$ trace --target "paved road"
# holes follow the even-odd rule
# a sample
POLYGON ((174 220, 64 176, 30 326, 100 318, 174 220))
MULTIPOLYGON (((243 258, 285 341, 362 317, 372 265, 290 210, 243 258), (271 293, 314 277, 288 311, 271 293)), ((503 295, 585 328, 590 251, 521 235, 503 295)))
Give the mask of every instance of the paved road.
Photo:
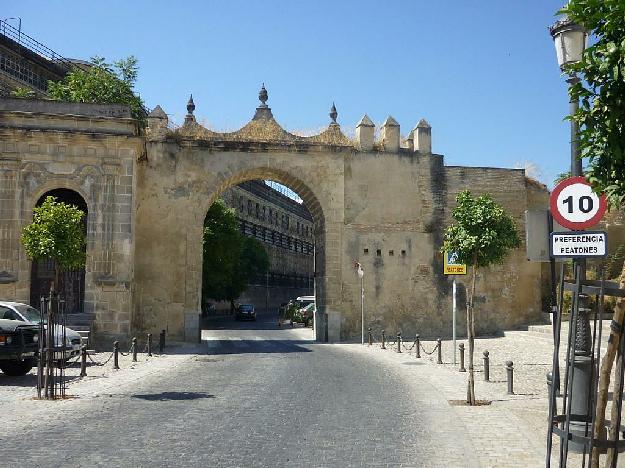
POLYGON ((3 466, 103 466, 304 467, 399 466, 432 467, 471 466, 466 456, 470 451, 455 420, 453 411, 429 384, 416 382, 374 360, 354 346, 314 344, 311 329, 278 329, 272 318, 259 316, 259 322, 239 323, 227 318, 209 322, 212 330, 204 330, 205 354, 194 357, 156 379, 139 383, 129 391, 60 403, 54 419, 47 419, 39 428, 31 424, 12 436, 0 430, 0 457, 3 466))

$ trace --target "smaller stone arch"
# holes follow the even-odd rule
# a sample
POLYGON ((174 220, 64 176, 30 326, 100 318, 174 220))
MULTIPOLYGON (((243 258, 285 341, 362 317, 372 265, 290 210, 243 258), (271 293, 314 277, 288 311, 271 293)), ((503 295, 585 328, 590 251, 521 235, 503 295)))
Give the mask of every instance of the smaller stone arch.
MULTIPOLYGON (((70 314, 81 313, 85 312, 85 291, 87 286, 86 277, 86 270, 84 267, 74 271, 63 272, 58 288, 64 301, 65 312, 70 314)), ((35 260, 31 262, 30 289, 30 303, 37 308, 41 296, 46 295, 54 278, 54 260, 35 260)), ((84 228, 87 235, 87 221, 89 213, 87 202, 82 194, 73 189, 62 187, 57 187, 40 193, 39 197, 33 199, 34 203, 32 209, 41 204, 47 196, 54 196, 59 201, 74 205, 85 212, 84 228)), ((89 256, 88 241, 86 247, 86 255, 89 256)))

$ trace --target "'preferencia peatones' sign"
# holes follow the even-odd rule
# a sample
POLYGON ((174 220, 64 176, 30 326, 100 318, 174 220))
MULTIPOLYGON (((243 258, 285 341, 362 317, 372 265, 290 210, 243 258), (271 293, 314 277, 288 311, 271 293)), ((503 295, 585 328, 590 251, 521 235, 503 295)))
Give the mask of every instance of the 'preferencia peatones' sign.
POLYGON ((566 257, 570 258, 583 257, 604 257, 607 253, 607 236, 605 232, 600 232, 583 231, 579 232, 557 232, 551 233, 551 240, 550 244, 552 257, 566 257))

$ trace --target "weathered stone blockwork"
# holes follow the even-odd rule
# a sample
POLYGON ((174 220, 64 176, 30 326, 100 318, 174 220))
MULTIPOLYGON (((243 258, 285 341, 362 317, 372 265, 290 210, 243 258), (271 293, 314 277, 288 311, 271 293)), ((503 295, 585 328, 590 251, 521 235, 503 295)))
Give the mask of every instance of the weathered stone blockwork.
MULTIPOLYGON (((302 197, 314 223, 318 339, 347 340, 360 335, 360 286, 353 262, 360 262, 364 269, 366 326, 421 335, 447 334, 451 328, 451 280, 443 276, 440 249, 444 227, 449 223, 456 193, 467 187, 477 194, 489 192, 512 213, 522 234, 524 209, 546 205, 547 190, 527 181, 522 170, 444 166, 443 156, 431 153, 431 127, 421 120, 406 145, 398 148, 395 141, 400 129, 394 120, 388 118, 383 141, 370 143, 372 121, 364 117, 355 143, 346 138, 334 120, 322 134, 303 138, 286 132, 275 121, 261 91, 261 103, 253 120, 236 133, 215 133, 195 123, 192 100, 182 129, 168 131, 166 114, 158 107, 150 116, 146 135, 138 136, 131 121, 119 110, 80 106, 67 110, 64 103, 46 110, 26 109, 13 100, 0 101, 1 125, 0 174, 0 297, 28 301, 30 265, 18 241, 20 229, 31 218, 33 206, 41 195, 52 188, 69 188, 81 193, 89 208, 87 284, 86 300, 95 314, 94 329, 101 337, 167 330, 172 340, 198 340, 199 332, 203 221, 210 204, 227 189, 246 180, 271 179, 290 187, 302 197)), ((540 266, 526 261, 523 247, 511 255, 502 266, 481 270, 477 287, 481 299, 477 312, 477 328, 484 333, 540 319, 540 266)))

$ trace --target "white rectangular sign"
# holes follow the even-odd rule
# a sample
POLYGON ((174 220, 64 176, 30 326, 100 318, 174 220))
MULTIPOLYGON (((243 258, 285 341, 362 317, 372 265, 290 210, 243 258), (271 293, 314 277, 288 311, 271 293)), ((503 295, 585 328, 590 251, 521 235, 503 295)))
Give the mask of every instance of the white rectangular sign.
POLYGON ((604 257, 607 253, 607 235, 605 232, 585 231, 571 231, 569 232, 557 232, 551 233, 550 252, 552 257, 566 257, 570 258, 585 257, 604 257))

